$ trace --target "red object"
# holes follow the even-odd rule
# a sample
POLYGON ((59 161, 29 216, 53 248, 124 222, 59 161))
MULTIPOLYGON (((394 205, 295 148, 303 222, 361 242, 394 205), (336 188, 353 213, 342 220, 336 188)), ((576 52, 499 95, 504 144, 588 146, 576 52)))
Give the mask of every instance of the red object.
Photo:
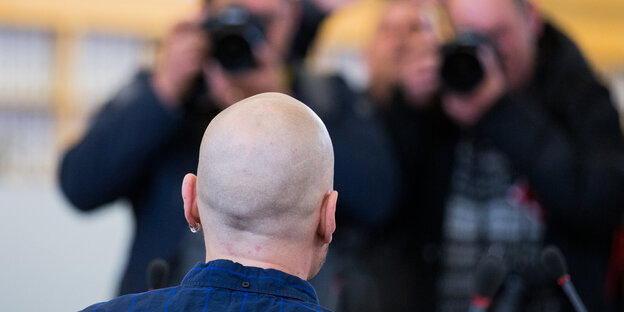
POLYGON ((557 281, 557 282, 559 286, 563 286, 564 285, 570 281, 570 277, 569 274, 565 274, 564 276, 560 277, 557 281))
POLYGON ((491 303, 491 299, 489 298, 476 295, 474 296, 473 296, 471 300, 473 305, 478 308, 482 308, 484 309, 489 307, 491 303))
POLYGON ((529 185, 528 181, 522 180, 515 183, 509 190, 508 194, 508 198, 513 204, 522 209, 526 210, 534 217, 538 220, 543 223, 545 219, 546 215, 545 211, 543 208, 535 190, 529 185))
POLYGON ((624 298, 624 223, 614 233, 612 247, 606 279, 606 292, 608 297, 615 298, 618 296, 618 291, 621 291, 620 298, 624 298))

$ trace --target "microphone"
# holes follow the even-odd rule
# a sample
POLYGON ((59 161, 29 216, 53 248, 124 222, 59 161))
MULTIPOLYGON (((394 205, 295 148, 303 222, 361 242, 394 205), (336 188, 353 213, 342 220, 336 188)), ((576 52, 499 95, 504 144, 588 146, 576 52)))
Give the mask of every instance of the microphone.
POLYGON ((148 266, 147 271, 147 282, 149 291, 166 287, 169 273, 169 265, 164 259, 160 258, 156 258, 151 261, 148 266))
POLYGON ((475 291, 470 300, 470 312, 485 312, 491 304, 493 298, 501 284, 505 275, 503 266, 500 258, 492 255, 486 255, 480 262, 478 266, 475 281, 475 291))
POLYGON ((564 258, 560 250, 554 246, 548 246, 543 251, 541 257, 542 264, 544 267, 548 275, 554 280, 556 280, 558 285, 561 286, 575 310, 577 312, 587 312, 586 308, 581 300, 572 283, 570 276, 567 272, 567 266, 564 258))

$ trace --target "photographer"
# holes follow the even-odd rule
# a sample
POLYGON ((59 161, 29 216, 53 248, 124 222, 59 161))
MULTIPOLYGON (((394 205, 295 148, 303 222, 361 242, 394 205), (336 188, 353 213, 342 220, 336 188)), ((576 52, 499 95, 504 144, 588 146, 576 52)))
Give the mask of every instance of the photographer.
MULTIPOLYGON (((415 310, 459 311, 468 309, 477 263, 485 254, 492 253, 504 259, 507 278, 493 303, 501 311, 568 311, 569 304, 554 282, 545 279, 537 262, 542 246, 549 244, 559 245, 568 260, 570 273, 589 310, 605 311, 603 286, 612 230, 619 221, 624 201, 624 145, 617 114, 607 90, 597 80, 575 44, 548 22, 544 22, 536 8, 527 0, 445 0, 444 4, 451 22, 458 34, 472 32, 482 39, 473 51, 483 71, 475 84, 458 86, 443 78, 440 99, 416 106, 405 91, 396 98, 386 116, 402 161, 405 176, 401 212, 385 234, 403 238, 411 248, 397 253, 406 267, 413 264, 415 281, 406 287, 387 285, 381 288, 398 298, 405 311, 415 310)), ((466 68, 456 68, 450 78, 457 77, 466 68)), ((441 66, 443 73, 449 61, 448 55, 441 66)))
MULTIPOLYGON (((168 284, 178 283, 191 266, 201 259, 204 252, 201 241, 188 234, 188 226, 180 216, 179 209, 182 205, 178 185, 186 173, 195 171, 201 138, 205 127, 218 112, 235 102, 252 95, 267 91, 301 94, 310 88, 299 84, 286 79, 286 61, 301 14, 301 2, 284 0, 252 1, 208 0, 197 16, 176 25, 162 47, 163 53, 153 73, 144 72, 100 110, 82 140, 69 149, 62 161, 59 173, 62 190, 70 201, 81 211, 90 211, 120 198, 130 200, 135 218, 135 233, 119 292, 123 294, 147 290, 145 274, 149 262, 156 258, 164 258, 173 270, 168 284), (220 41, 234 31, 234 48, 220 41), (246 40, 242 51, 235 47, 242 37, 246 40), (231 22, 241 22, 229 28, 231 22)), ((345 189, 343 205, 362 207, 375 192, 369 188, 381 185, 393 186, 386 181, 393 178, 382 172, 389 160, 371 139, 336 148, 336 188, 345 189), (359 180, 351 178, 351 172, 366 172, 368 178, 359 180), (349 161, 349 155, 361 155, 358 161, 349 161), (369 153, 382 154, 379 159, 369 153)), ((378 130, 369 121, 363 120, 361 129, 340 126, 350 115, 350 110, 331 115, 333 107, 318 110, 319 103, 305 99, 306 103, 315 109, 327 125, 335 145, 362 130, 365 135, 378 130)), ((349 93, 339 88, 334 102, 349 106, 349 93)), ((306 93, 330 93, 315 89, 306 93)), ((330 86, 341 87, 339 83, 331 82, 330 86)), ((294 68, 292 77, 300 76, 294 68)))

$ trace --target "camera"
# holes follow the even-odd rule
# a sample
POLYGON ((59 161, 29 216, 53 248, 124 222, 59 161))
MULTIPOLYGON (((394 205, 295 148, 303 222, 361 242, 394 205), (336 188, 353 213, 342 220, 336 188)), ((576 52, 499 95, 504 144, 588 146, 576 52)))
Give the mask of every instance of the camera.
POLYGON ((227 72, 243 72, 255 68, 257 65, 253 50, 265 40, 265 29, 263 21, 261 17, 255 15, 239 6, 229 6, 222 11, 218 16, 206 20, 203 24, 203 29, 206 30, 211 42, 211 57, 215 58, 227 72))
POLYGON ((464 32, 456 35, 455 40, 452 42, 443 46, 442 51, 443 60, 441 68, 441 78, 444 89, 455 92, 464 93, 471 91, 478 86, 484 77, 484 69, 478 55, 479 47, 484 44, 488 44, 492 46, 490 40, 483 35, 473 32, 464 32))

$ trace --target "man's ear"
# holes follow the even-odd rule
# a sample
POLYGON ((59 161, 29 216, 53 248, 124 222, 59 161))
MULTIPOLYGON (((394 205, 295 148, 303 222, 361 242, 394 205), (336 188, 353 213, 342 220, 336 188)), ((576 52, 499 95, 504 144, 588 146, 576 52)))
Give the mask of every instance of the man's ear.
POLYGON ((196 190, 197 178, 194 174, 189 173, 184 177, 181 191, 184 204, 184 211, 185 217, 190 226, 195 226, 197 222, 201 224, 198 210, 197 201, 197 194, 196 190))
POLYGON ((323 243, 328 244, 332 241, 332 236, 336 228, 336 221, 335 216, 337 199, 338 195, 337 191, 333 191, 326 195, 321 206, 319 228, 318 226, 317 232, 321 239, 323 243))

